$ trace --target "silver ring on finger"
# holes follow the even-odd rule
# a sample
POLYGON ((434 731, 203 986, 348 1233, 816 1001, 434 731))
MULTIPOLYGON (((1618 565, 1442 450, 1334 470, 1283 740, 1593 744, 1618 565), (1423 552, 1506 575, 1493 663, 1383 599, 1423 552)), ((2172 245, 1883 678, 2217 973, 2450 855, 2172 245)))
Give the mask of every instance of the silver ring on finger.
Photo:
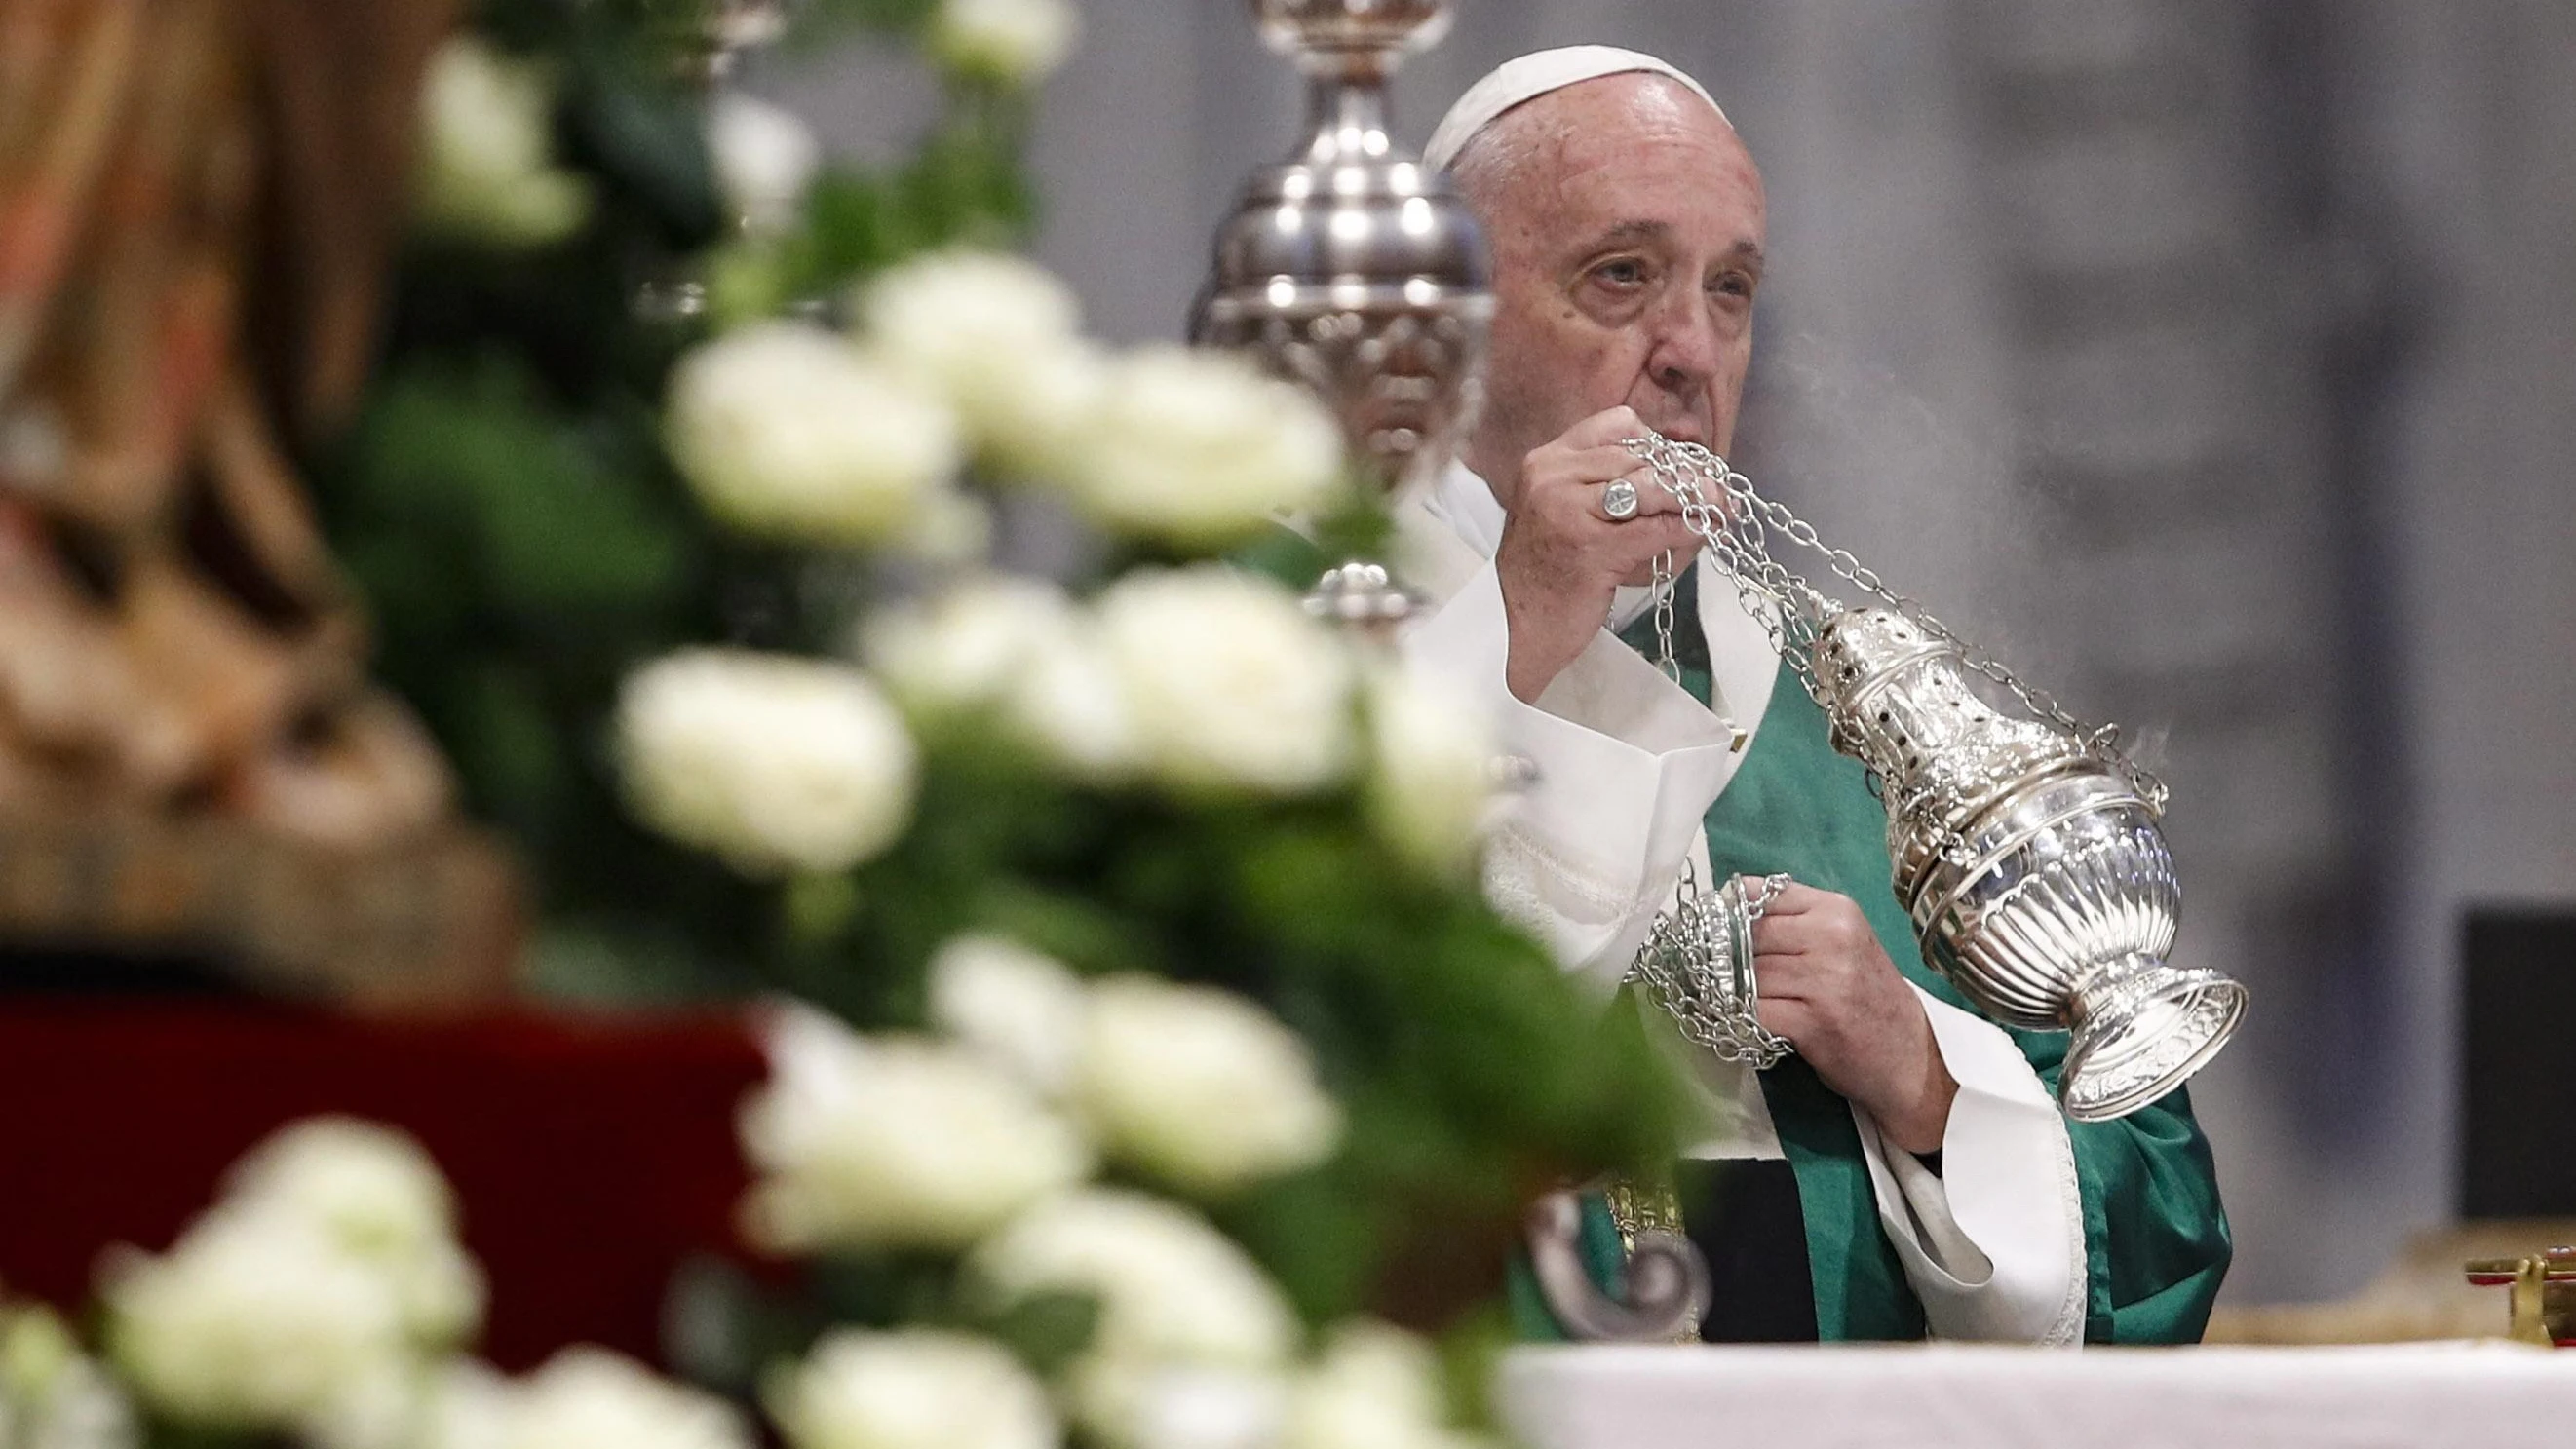
POLYGON ((1604 516, 1613 521, 1624 521, 1635 516, 1639 510, 1640 498, 1636 486, 1625 478, 1612 481, 1606 486, 1601 496, 1601 509, 1604 516))

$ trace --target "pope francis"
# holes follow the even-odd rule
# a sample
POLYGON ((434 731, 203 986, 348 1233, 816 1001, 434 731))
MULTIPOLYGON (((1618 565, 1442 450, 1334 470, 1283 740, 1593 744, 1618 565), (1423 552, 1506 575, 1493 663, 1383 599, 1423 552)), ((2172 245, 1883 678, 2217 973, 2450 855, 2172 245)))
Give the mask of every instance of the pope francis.
MULTIPOLYGON (((1760 1020, 1797 1054, 1761 1073, 1679 1045, 1704 1092, 1705 1125, 1681 1173, 1688 1231, 1712 1262, 1718 1297, 1703 1336, 1738 1340, 1969 1338, 2056 1344, 2196 1340, 2232 1251, 2207 1148, 2183 1092, 2110 1124, 2069 1124, 2051 1100, 2063 1036, 2009 1032, 1980 1017, 1925 965, 1891 889, 1884 812, 1750 614, 1622 442, 1648 429, 1724 452, 1731 446, 1765 264, 1762 176, 1715 100, 1669 64, 1631 52, 1580 46, 1515 59, 1472 87, 1435 131, 1425 163, 1446 168, 1491 242, 1496 300, 1482 416, 1447 476, 1399 510, 1408 576, 1439 601, 1405 637, 1407 657, 1489 702, 1508 746, 1540 767, 1492 846, 1491 886, 1502 906, 1541 930, 1567 965, 1617 983, 1687 866, 1700 881, 1780 873, 1791 877, 1754 932, 1760 1020), (1649 660, 1655 560, 1673 558, 1671 645, 1679 682, 1649 660)), ((1535 1295, 1522 1297, 1526 1330, 1553 1330, 1535 1295)))

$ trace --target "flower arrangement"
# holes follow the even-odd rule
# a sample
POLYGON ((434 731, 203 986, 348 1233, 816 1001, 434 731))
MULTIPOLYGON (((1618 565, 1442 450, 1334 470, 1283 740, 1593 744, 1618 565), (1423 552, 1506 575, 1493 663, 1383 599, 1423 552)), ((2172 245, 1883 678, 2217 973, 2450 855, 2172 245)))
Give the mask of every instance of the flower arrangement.
POLYGON ((425 96, 422 223, 365 418, 320 470, 327 521, 381 619, 385 666, 454 757, 473 805, 520 840, 546 912, 540 974, 566 990, 576 962, 608 961, 632 994, 799 998, 773 1015, 774 1080, 744 1110, 746 1241, 810 1269, 786 1291, 716 1278, 691 1308, 726 1318, 731 1355, 678 1365, 694 1390, 580 1348, 513 1385, 462 1359, 481 1301, 435 1172, 398 1138, 348 1123, 302 1127, 255 1153, 216 1208, 166 1255, 127 1257, 107 1277, 103 1368, 25 1309, 50 1404, 122 1379, 156 1441, 282 1436, 336 1449, 747 1444, 753 1405, 795 1449, 1075 1443, 1172 1449, 1464 1445, 1484 1423, 1478 1348, 1499 1338, 1501 1276, 1530 1194, 1669 1155, 1676 1099, 1661 1062, 1479 896, 1475 869, 1493 747, 1466 712, 1299 604, 1319 549, 1366 548, 1384 532, 1382 504, 1347 487, 1334 426, 1305 394, 1222 355, 1094 343, 1065 284, 1013 253, 1031 214, 1017 158, 1026 87, 1062 58, 1076 27, 1063 0, 838 0, 810 12, 915 39, 942 69, 951 105, 910 161, 874 174, 818 162, 790 119, 681 79, 708 18, 696 3, 493 0, 437 63, 425 96), (993 564, 993 536, 1029 518, 1084 531, 1080 562, 1041 579, 993 564))

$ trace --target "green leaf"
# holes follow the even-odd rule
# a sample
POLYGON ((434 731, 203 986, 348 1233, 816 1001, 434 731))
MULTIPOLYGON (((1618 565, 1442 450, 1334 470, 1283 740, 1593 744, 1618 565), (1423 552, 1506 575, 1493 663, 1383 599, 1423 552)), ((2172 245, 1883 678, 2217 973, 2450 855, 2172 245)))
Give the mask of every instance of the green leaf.
POLYGON ((585 46, 577 55, 561 104, 567 157, 604 177, 615 192, 632 201, 664 245, 683 251, 701 248, 723 234, 728 218, 706 142, 703 102, 663 74, 657 76, 635 55, 635 46, 604 43, 585 46))
POLYGON ((925 29, 940 0, 811 0, 789 40, 792 46, 808 49, 815 48, 851 28, 863 28, 891 35, 913 35, 925 29))
POLYGON ((1095 1294, 1049 1291, 1026 1296, 983 1320, 979 1326, 1000 1341, 1040 1377, 1052 1377, 1090 1348, 1101 1318, 1101 1305, 1095 1294))

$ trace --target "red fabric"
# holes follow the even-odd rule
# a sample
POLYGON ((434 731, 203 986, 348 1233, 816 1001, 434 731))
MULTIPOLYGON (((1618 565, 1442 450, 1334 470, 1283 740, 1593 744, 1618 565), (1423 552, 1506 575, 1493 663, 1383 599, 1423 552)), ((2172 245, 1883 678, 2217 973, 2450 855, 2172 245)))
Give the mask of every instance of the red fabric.
POLYGON ((0 1010, 0 1284, 69 1307, 86 1301, 100 1250, 120 1241, 158 1250, 214 1198, 223 1169, 272 1129, 306 1115, 336 1111, 396 1124, 417 1136, 443 1167, 462 1200, 464 1238, 493 1284, 486 1351, 503 1369, 523 1369, 568 1343, 590 1341, 656 1359, 659 1314, 671 1271, 688 1254, 734 1248, 733 1215, 747 1180, 733 1131, 739 1101, 767 1072, 754 1034, 742 1017, 568 1018, 514 1015, 445 1022, 369 1022, 255 1006, 193 1004, 9 1006, 0 1010))

